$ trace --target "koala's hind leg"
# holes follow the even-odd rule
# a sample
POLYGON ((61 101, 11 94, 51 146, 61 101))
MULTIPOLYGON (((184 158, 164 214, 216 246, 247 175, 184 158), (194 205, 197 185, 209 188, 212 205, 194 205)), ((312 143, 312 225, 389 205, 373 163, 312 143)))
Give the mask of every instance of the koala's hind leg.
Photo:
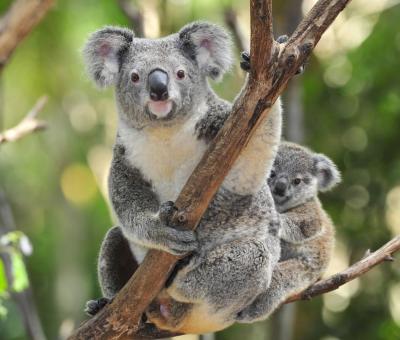
POLYGON ((266 243, 250 239, 252 240, 236 240, 217 246, 203 254, 195 254, 188 265, 178 271, 170 286, 166 290, 169 296, 183 306, 192 305, 179 319, 179 324, 174 328, 177 318, 171 317, 164 318, 162 327, 181 333, 206 333, 223 329, 231 325, 235 320, 236 315, 256 296, 267 289, 269 285, 273 268, 278 258, 278 253, 270 253, 266 243))
POLYGON ((240 312, 238 313, 236 321, 240 323, 249 323, 265 319, 283 303, 287 297, 304 290, 317 280, 318 278, 304 262, 298 259, 290 259, 278 263, 273 272, 271 283, 267 291, 259 295, 250 305, 240 312))
POLYGON ((110 299, 122 288, 136 270, 138 265, 130 249, 128 242, 122 233, 121 228, 117 226, 110 229, 107 233, 102 243, 98 263, 98 275, 103 297, 96 300, 91 300, 87 302, 85 310, 87 314, 94 315, 107 304, 110 299))
POLYGON ((215 306, 225 306, 233 304, 231 303, 239 304, 243 301, 248 301, 248 298, 266 289, 270 281, 275 256, 269 253, 264 243, 254 240, 245 241, 237 240, 216 247, 205 254, 201 256, 194 256, 191 263, 178 272, 171 285, 167 290, 170 295, 178 301, 196 303, 206 300, 212 301, 215 306))

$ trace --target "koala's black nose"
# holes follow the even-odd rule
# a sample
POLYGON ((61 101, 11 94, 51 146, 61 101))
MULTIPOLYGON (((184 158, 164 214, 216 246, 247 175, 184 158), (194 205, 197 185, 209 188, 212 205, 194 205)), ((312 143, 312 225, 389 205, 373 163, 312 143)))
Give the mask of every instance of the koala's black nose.
POLYGON ((149 90, 150 94, 150 98, 155 101, 162 101, 168 99, 168 74, 165 72, 159 69, 155 69, 149 74, 148 79, 149 90))
POLYGON ((284 196, 287 188, 287 181, 282 179, 279 179, 275 184, 274 188, 273 193, 279 196, 284 196))

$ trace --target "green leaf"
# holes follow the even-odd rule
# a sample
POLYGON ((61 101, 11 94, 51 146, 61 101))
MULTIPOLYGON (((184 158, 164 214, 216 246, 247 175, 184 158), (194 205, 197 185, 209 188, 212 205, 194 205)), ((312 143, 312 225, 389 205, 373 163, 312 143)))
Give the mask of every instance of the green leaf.
POLYGON ((6 292, 8 286, 6 273, 4 264, 2 259, 0 257, 0 296, 6 292))
POLYGON ((12 262, 13 280, 12 287, 14 291, 19 292, 23 291, 25 289, 29 286, 29 282, 26 270, 24 261, 21 253, 17 251, 14 251, 10 253, 12 262))

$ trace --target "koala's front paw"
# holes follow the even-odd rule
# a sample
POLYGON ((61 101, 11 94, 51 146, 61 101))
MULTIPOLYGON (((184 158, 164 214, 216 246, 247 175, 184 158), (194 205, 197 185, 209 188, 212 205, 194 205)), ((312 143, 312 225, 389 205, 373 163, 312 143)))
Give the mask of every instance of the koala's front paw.
POLYGON ((90 300, 86 302, 86 305, 84 310, 87 315, 92 317, 98 313, 101 309, 111 301, 110 299, 103 297, 96 300, 90 300))
MULTIPOLYGON (((279 36, 276 40, 279 44, 283 44, 287 42, 288 40, 288 36, 286 35, 283 35, 279 36)), ((296 75, 301 74, 303 73, 305 68, 305 64, 303 64, 303 66, 302 64, 296 72, 296 75)))
MULTIPOLYGON (((250 72, 251 68, 250 59, 250 54, 247 52, 243 51, 241 54, 241 58, 240 65, 241 69, 247 72, 250 72)), ((282 44, 286 43, 288 40, 288 36, 286 35, 280 35, 276 40, 277 43, 282 44)), ((302 64, 296 72, 296 76, 297 74, 301 74, 303 73, 305 68, 305 64, 302 64)))
POLYGON ((277 42, 280 44, 286 43, 288 40, 288 36, 286 35, 282 35, 280 36, 276 39, 276 43, 277 42))
POLYGON ((165 226, 160 233, 162 245, 164 250, 174 255, 184 255, 188 253, 192 252, 198 249, 198 244, 195 232, 190 230, 185 229, 180 227, 169 227, 165 226))
POLYGON ((193 251, 198 248, 198 244, 195 232, 191 230, 186 229, 182 227, 173 225, 171 222, 172 217, 174 213, 177 209, 172 201, 168 201, 161 204, 159 212, 159 218, 161 223, 161 227, 158 234, 159 240, 164 250, 174 255, 184 255, 193 251))
POLYGON ((159 218, 161 221, 163 223, 169 226, 170 225, 173 214, 178 210, 173 201, 166 201, 160 205, 159 212, 159 218))

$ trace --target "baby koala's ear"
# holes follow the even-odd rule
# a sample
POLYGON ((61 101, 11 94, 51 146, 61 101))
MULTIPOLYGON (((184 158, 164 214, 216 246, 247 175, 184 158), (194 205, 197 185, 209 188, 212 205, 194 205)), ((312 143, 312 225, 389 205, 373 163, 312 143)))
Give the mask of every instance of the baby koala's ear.
POLYGON ((179 45, 182 50, 183 54, 191 59, 196 61, 201 71, 204 75, 216 80, 221 79, 224 73, 229 70, 233 62, 232 53, 232 45, 230 36, 223 28, 217 25, 204 22, 194 22, 183 27, 178 33, 179 45))
POLYGON ((322 154, 315 154, 313 157, 313 174, 317 177, 318 185, 318 191, 327 191, 331 189, 341 181, 341 175, 339 171, 336 166, 331 159, 322 154))
POLYGON ((88 74, 100 89, 115 84, 120 70, 123 56, 127 52, 134 37, 134 32, 128 29, 117 27, 108 26, 91 34, 83 49, 83 54, 88 74))

